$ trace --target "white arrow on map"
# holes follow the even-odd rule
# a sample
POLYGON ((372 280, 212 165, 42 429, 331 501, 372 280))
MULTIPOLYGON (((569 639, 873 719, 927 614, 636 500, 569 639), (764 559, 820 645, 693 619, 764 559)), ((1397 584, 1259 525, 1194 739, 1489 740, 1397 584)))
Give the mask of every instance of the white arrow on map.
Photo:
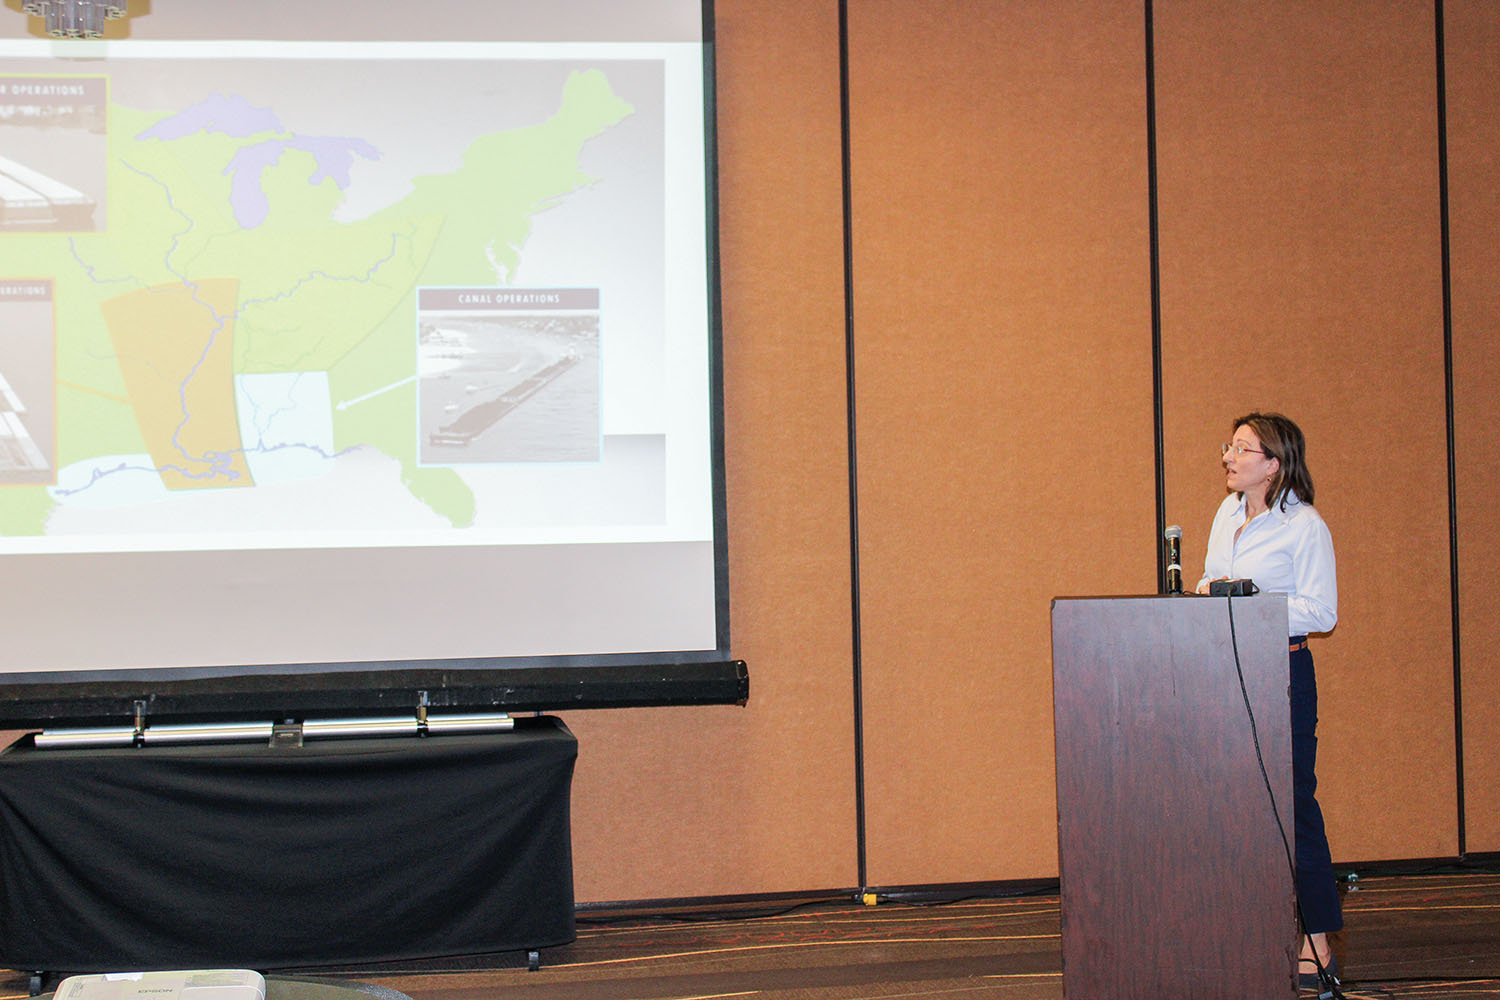
POLYGON ((335 409, 342 411, 351 406, 388 392, 416 380, 417 376, 414 374, 380 388, 371 391, 359 396, 337 403, 335 409))

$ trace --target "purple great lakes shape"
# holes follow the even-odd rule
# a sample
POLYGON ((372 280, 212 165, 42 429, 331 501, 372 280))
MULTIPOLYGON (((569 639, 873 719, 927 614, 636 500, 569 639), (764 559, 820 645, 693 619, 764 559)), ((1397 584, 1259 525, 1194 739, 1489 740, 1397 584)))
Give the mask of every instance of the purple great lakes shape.
MULTIPOLYGON (((269 138, 239 149, 222 172, 231 176, 230 201, 236 220, 244 229, 257 228, 269 215, 269 202, 260 184, 264 169, 277 163, 288 148, 311 153, 318 166, 307 182, 315 186, 330 178, 341 189, 347 188, 355 154, 369 160, 380 160, 380 151, 363 139, 315 136, 294 134, 289 138, 269 138)), ((218 132, 241 139, 261 132, 282 132, 280 121, 269 109, 254 107, 242 97, 215 95, 139 133, 137 139, 177 140, 201 132, 218 132)))
POLYGON ((270 109, 255 107, 242 97, 215 94, 171 117, 166 118, 138 134, 137 139, 176 140, 201 131, 222 133, 234 137, 244 137, 260 132, 278 132, 282 130, 279 120, 270 109))

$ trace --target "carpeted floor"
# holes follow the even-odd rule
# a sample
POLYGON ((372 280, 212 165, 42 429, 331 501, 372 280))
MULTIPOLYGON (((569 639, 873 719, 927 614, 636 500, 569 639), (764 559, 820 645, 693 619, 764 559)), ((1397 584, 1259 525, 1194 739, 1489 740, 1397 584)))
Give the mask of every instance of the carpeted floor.
MULTIPOLYGON (((1058 900, 1056 894, 1012 899, 972 899, 925 907, 892 902, 870 907, 839 900, 810 901, 778 913, 745 910, 711 915, 586 912, 579 917, 577 941, 542 953, 540 970, 528 972, 525 954, 477 956, 337 969, 283 970, 278 974, 382 986, 421 1000, 519 997, 528 1000, 677 1000, 741 997, 774 1000, 941 997, 945 1000, 1057 1000, 1062 997, 1058 900)), ((1400 875, 1365 874, 1345 896, 1346 930, 1335 940, 1350 1000, 1373 998, 1449 998, 1500 997, 1500 873, 1476 869, 1400 875)), ((0 1000, 25 996, 28 982, 23 974, 0 972, 0 1000)))

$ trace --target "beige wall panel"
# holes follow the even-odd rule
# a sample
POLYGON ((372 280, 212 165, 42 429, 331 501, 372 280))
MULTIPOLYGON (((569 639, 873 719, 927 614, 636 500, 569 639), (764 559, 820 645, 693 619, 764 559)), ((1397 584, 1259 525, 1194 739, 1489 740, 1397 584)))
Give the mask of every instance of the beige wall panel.
POLYGON ((838 31, 834 0, 772 4, 719 0, 718 97, 730 565, 734 654, 750 665, 750 706, 567 714, 581 743, 574 795, 576 890, 580 902, 804 890, 856 884, 846 397, 844 346, 838 31))
POLYGON ((1217 449, 1234 417, 1256 407, 1282 410, 1303 426, 1320 510, 1333 533, 1339 568, 1340 623, 1331 637, 1314 642, 1320 693, 1319 792, 1336 861, 1451 855, 1456 849, 1455 792, 1434 35, 1431 4, 1350 0, 1248 4, 1235 0, 1160 0, 1155 4, 1165 428, 1167 447, 1167 518, 1185 527, 1184 564, 1197 579, 1213 511, 1225 493, 1217 449))
POLYGON ((1500 119, 1500 75, 1500 6, 1488 0, 1446 0, 1445 17, 1451 268, 1459 544, 1464 767, 1468 852, 1500 851, 1500 720, 1493 707, 1500 702, 1500 597, 1494 585, 1495 525, 1500 522, 1500 334, 1500 119))
POLYGON ((1050 3, 863 0, 850 6, 851 110, 862 645, 870 885, 885 886, 1053 876, 1057 864, 1049 601, 1058 594, 1154 592, 1155 564, 1143 17, 1137 0, 1050 3))

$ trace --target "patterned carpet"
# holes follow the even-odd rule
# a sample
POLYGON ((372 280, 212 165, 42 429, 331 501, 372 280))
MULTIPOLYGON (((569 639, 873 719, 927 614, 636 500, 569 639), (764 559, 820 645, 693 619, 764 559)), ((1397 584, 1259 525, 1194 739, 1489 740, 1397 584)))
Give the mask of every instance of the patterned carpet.
MULTIPOLYGON (((458 1000, 517 997, 533 1000, 675 1000, 752 997, 758 1000, 900 1000, 932 996, 950 1000, 1059 1000, 1062 996, 1058 899, 1054 894, 1021 898, 982 898, 919 906, 890 901, 871 906, 843 900, 811 900, 775 913, 745 909, 712 914, 587 911, 579 915, 577 941, 542 953, 540 970, 528 971, 526 954, 514 953, 336 969, 284 970, 278 974, 327 983, 367 983, 403 993, 415 1000, 458 1000)), ((1500 997, 1500 872, 1478 868, 1403 875, 1362 874, 1345 894, 1346 930, 1335 939, 1349 999, 1500 997)), ((25 997, 29 981, 23 974, 0 972, 0 1000, 25 997)))

